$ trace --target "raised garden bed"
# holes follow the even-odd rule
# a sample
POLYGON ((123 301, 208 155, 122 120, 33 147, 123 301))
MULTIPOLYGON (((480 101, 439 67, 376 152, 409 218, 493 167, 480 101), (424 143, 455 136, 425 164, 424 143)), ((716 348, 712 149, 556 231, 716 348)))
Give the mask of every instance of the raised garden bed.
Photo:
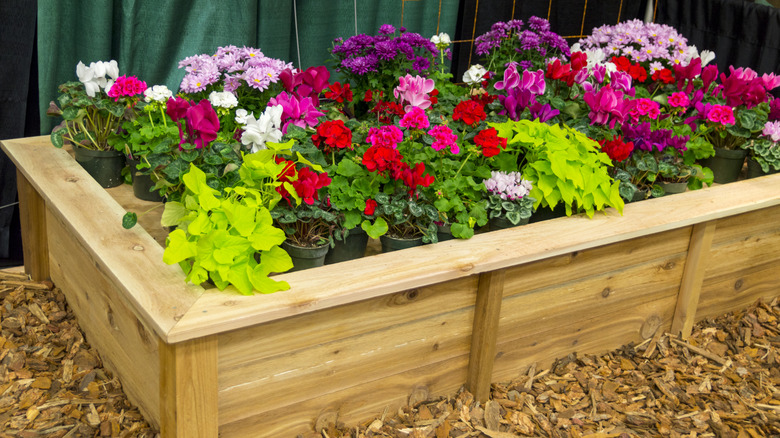
POLYGON ((293 436, 310 430, 317 420, 361 421, 404 404, 410 394, 436 396, 454 392, 465 383, 479 400, 488 397, 490 381, 510 380, 535 361, 541 366, 571 352, 598 353, 653 336, 659 329, 688 334, 695 320, 748 306, 758 298, 777 296, 780 272, 780 174, 627 205, 623 216, 616 214, 554 219, 508 230, 480 234, 467 241, 450 241, 279 276, 291 284, 291 290, 271 295, 244 296, 185 284, 180 268, 163 264, 159 228, 148 215, 135 230, 122 229, 123 202, 134 209, 153 204, 132 200, 129 186, 106 190, 99 187, 64 150, 53 149, 46 137, 2 141, 3 148, 17 165, 27 271, 36 279, 50 278, 63 290, 90 342, 100 351, 106 365, 120 377, 128 396, 167 437, 293 436))

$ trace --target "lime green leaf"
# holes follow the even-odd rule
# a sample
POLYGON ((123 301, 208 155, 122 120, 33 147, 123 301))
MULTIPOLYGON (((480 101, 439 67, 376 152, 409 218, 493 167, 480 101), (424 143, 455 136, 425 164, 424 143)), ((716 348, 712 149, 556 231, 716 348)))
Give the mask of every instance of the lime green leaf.
POLYGON ((361 228, 372 238, 376 239, 383 235, 387 232, 389 228, 387 222, 383 218, 378 217, 373 224, 369 220, 364 220, 361 225, 361 228))
POLYGON ((196 244, 187 240, 187 235, 183 230, 178 229, 171 232, 168 236, 166 248, 163 255, 163 261, 167 264, 175 264, 192 257, 196 256, 197 252, 196 244))
POLYGON ((164 209, 161 218, 161 226, 174 226, 179 224, 182 218, 183 218, 187 215, 188 211, 181 202, 170 201, 170 202, 165 203, 164 209))
POLYGON ((262 267, 263 272, 268 273, 274 272, 279 273, 288 271, 293 268, 293 263, 288 253, 283 249, 278 246, 273 246, 268 250, 260 252, 260 264, 262 267))

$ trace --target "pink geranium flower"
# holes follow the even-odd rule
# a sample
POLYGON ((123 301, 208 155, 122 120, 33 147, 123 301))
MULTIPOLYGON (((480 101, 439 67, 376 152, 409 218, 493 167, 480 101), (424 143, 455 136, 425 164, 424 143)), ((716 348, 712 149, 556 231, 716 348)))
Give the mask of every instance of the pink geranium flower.
POLYGON ((444 125, 437 125, 430 129, 427 133, 435 139, 431 146, 434 150, 439 151, 449 146, 451 154, 459 154, 459 147, 457 144, 457 137, 450 128, 444 125))
POLYGON ((725 125, 732 125, 735 123, 735 119, 733 111, 731 107, 724 105, 710 105, 708 104, 705 108, 705 116, 707 120, 725 125))
POLYGON ((690 100, 687 94, 683 92, 674 92, 668 97, 668 102, 671 107, 686 109, 690 104, 690 100))
POLYGON ((413 129, 425 129, 429 127, 430 123, 428 118, 426 115, 424 110, 418 107, 412 107, 410 111, 406 112, 402 118, 399 123, 401 127, 413 129))

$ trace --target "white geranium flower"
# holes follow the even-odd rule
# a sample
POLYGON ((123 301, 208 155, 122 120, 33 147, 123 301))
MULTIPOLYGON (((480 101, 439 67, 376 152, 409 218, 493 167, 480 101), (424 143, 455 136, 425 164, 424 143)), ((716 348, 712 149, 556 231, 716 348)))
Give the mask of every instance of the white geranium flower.
POLYGON ((165 102, 174 95, 165 85, 155 85, 148 88, 144 91, 145 101, 148 102, 154 101, 159 102, 165 102))
MULTIPOLYGON (((249 114, 247 110, 242 108, 236 110, 235 121, 240 125, 246 125, 249 114)), ((254 118, 252 114, 253 120, 254 118)))
POLYGON ((487 71, 484 67, 479 64, 475 64, 470 66, 468 70, 464 73, 463 77, 463 81, 467 84, 471 86, 480 84, 483 78, 487 71))
POLYGON ((225 91, 222 92, 212 91, 208 98, 211 103, 213 107, 217 107, 230 109, 238 105, 238 101, 236 97, 233 93, 225 91))
POLYGON ((283 110, 282 105, 268 106, 259 119, 255 120, 253 115, 246 116, 246 124, 243 126, 244 132, 241 137, 241 143, 248 146, 251 145, 251 152, 253 153, 263 149, 267 149, 265 143, 269 141, 273 142, 277 142, 281 141, 283 134, 281 130, 281 117, 283 110))
POLYGON ((440 49, 448 47, 451 43, 450 36, 446 33, 442 32, 441 34, 435 35, 431 37, 430 41, 434 44, 440 49))

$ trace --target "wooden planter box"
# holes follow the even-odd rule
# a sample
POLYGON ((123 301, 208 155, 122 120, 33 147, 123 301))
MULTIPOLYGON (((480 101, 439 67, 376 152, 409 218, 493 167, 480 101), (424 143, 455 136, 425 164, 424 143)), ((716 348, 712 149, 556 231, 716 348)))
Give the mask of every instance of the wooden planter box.
POLYGON ((17 165, 27 271, 36 279, 50 278, 63 290, 89 340, 101 352, 104 362, 121 380, 127 395, 167 437, 294 436, 311 430, 317 419, 359 422, 398 408, 412 393, 436 396, 453 393, 464 384, 483 401, 489 394, 489 382, 516 378, 536 361, 540 368, 571 352, 598 353, 653 336, 659 330, 688 333, 696 320, 747 306, 758 298, 780 296, 780 174, 627 205, 623 217, 613 211, 590 220, 584 217, 563 218, 475 236, 469 241, 450 241, 279 276, 291 284, 291 290, 270 295, 242 296, 234 292, 205 291, 199 286, 185 284, 179 267, 162 263, 162 248, 152 236, 159 231, 151 220, 129 231, 121 228, 122 203, 139 208, 146 203, 133 200, 129 187, 102 190, 64 150, 57 150, 43 137, 3 141, 2 147, 17 165))

